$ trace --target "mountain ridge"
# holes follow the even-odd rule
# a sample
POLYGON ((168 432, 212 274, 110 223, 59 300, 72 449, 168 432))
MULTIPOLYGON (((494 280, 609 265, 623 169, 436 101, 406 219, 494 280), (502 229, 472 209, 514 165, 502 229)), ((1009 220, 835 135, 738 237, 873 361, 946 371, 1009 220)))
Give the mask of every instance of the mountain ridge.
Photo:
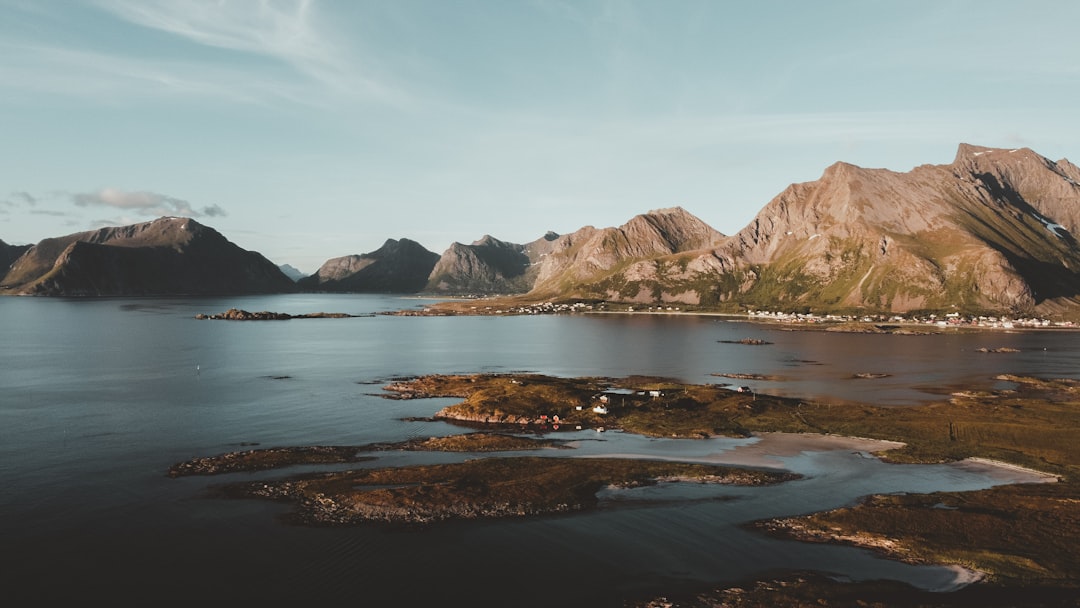
MULTIPOLYGON (((727 302, 743 306, 832 309, 864 309, 898 313, 921 309, 1005 310, 1026 311, 1068 304, 1080 291, 1080 278, 1072 268, 1080 268, 1080 256, 1069 228, 1077 226, 1080 189, 1071 177, 1078 169, 1066 160, 1053 162, 1026 149, 1004 150, 961 144, 955 161, 948 165, 924 165, 903 173, 882 169, 865 169, 842 161, 829 166, 817 181, 793 184, 771 200, 748 225, 712 251, 679 263, 702 268, 682 284, 660 276, 608 276, 606 284, 642 282, 651 286, 653 300, 715 305, 727 302)), ((610 298, 610 290, 591 289, 580 294, 610 298)))
POLYGON ((298 280, 297 285, 302 289, 321 291, 371 293, 414 293, 423 289, 431 272, 439 258, 438 254, 431 252, 415 241, 403 239, 387 239, 379 249, 369 253, 348 255, 327 260, 316 273, 298 280))
POLYGON ((290 292, 295 289, 290 279, 261 254, 241 249, 216 231, 189 218, 163 217, 152 221, 125 226, 105 228, 46 239, 26 249, 8 268, 0 280, 0 293, 26 295, 103 296, 108 295, 175 295, 290 292))
MULTIPOLYGON (((1027 313, 1080 309, 1080 248, 1074 235, 1080 231, 1080 168, 1065 159, 1053 161, 1027 148, 1003 149, 961 143, 951 164, 921 165, 905 172, 863 167, 841 161, 828 165, 817 180, 791 184, 762 207, 745 228, 726 236, 680 207, 668 207, 637 215, 619 227, 584 227, 564 235, 548 232, 530 243, 514 244, 487 234, 468 245, 455 242, 440 256, 413 241, 389 239, 375 252, 329 259, 316 273, 297 282, 304 290, 473 295, 510 295, 526 301, 585 299, 638 304, 675 304, 726 311, 783 310, 906 312, 924 310, 1027 313)), ((15 255, 0 286, 27 285, 49 273, 65 281, 29 290, 34 293, 62 293, 65 285, 81 293, 94 293, 94 287, 77 286, 75 262, 129 271, 105 278, 107 284, 129 284, 134 280, 128 252, 151 246, 184 254, 192 237, 173 226, 169 239, 149 223, 47 239, 21 252, 11 246, 0 247, 0 254, 15 255)), ((151 280, 147 290, 160 288, 151 280)))

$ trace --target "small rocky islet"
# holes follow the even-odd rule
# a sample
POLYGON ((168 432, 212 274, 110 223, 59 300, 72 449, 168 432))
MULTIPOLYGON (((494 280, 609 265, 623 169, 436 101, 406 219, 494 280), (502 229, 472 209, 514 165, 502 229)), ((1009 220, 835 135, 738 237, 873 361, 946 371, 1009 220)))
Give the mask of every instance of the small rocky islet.
MULTIPOLYGON (((891 440, 904 446, 878 455, 889 462, 942 462, 982 457, 1050 473, 1058 483, 1022 483, 972 492, 870 497, 853 507, 807 516, 749 524, 764 533, 812 542, 853 543, 873 548, 895 559, 917 563, 959 563, 984 575, 982 581, 952 593, 931 596, 898 583, 856 585, 804 574, 701 594, 677 604, 660 597, 640 606, 799 605, 804 595, 812 594, 815 605, 886 594, 902 606, 965 606, 989 597, 986 606, 1055 605, 1056 598, 1075 598, 1079 589, 1080 553, 1074 549, 1080 539, 1080 444, 1074 440, 1080 424, 1080 381, 1013 375, 995 377, 1010 388, 985 391, 944 390, 941 401, 912 408, 820 403, 650 377, 608 378, 563 378, 531 374, 459 374, 397 379, 384 386, 387 399, 458 398, 463 400, 436 413, 436 418, 486 431, 408 442, 316 450, 300 448, 257 450, 216 460, 245 463, 231 471, 252 471, 304 463, 355 462, 380 449, 457 449, 467 452, 560 448, 546 433, 556 433, 556 418, 566 429, 593 423, 651 436, 695 438, 774 431, 823 434, 891 440), (1016 603, 1029 590, 1033 604, 1016 603), (922 532, 929 520, 930 537, 922 532)), ((792 473, 636 459, 499 455, 446 464, 309 473, 286 478, 224 484, 210 489, 214 496, 288 501, 295 507, 285 519, 299 525, 334 526, 377 523, 429 525, 446 520, 550 515, 594 508, 599 488, 682 481, 760 485, 794 480, 792 473)), ((176 466, 177 475, 229 472, 229 465, 196 472, 176 466)))
POLYGON ((306 319, 348 318, 365 317, 375 316, 370 314, 358 315, 343 313, 332 313, 322 312, 299 314, 294 314, 266 311, 253 312, 236 308, 231 308, 222 313, 210 314, 200 313, 195 315, 195 319, 202 320, 258 321, 277 320, 306 319))

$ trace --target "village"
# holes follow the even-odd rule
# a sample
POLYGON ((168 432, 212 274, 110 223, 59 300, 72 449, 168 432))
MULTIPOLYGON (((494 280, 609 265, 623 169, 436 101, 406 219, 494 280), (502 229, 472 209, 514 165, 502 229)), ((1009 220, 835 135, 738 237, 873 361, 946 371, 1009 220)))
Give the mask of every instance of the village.
POLYGON ((913 314, 844 314, 759 310, 751 309, 745 313, 725 313, 669 304, 629 304, 600 301, 513 303, 495 301, 486 306, 468 305, 458 302, 449 307, 433 307, 420 311, 399 311, 387 314, 418 315, 470 314, 475 315, 542 315, 580 313, 684 314, 707 315, 800 325, 885 324, 931 328, 1036 329, 1074 329, 1080 327, 1077 322, 1063 318, 1053 319, 1030 316, 1002 316, 965 314, 958 312, 913 314))
POLYGON ((804 324, 831 323, 879 323, 910 324, 939 327, 965 327, 1007 329, 1022 328, 1053 328, 1064 329, 1077 327, 1076 323, 1066 320, 1053 320, 1034 317, 976 316, 953 312, 942 315, 934 314, 918 315, 910 317, 899 315, 816 315, 812 313, 798 313, 763 311, 751 311, 747 314, 752 319, 777 322, 804 324))

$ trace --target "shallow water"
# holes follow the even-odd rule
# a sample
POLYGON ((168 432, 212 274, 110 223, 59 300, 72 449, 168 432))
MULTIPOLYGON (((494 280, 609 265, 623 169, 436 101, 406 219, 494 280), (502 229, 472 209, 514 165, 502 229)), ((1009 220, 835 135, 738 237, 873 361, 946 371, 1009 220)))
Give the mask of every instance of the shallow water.
MULTIPOLYGON (((789 468, 806 479, 765 489, 675 483, 607 494, 597 512, 523 521, 465 522, 425 530, 372 528, 312 529, 283 526, 275 519, 287 505, 202 498, 209 485, 245 477, 168 479, 164 472, 176 461, 253 447, 323 444, 355 445, 463 432, 443 422, 406 422, 402 418, 428 416, 451 400, 391 401, 378 396, 388 378, 443 372, 528 371, 562 375, 664 375, 692 382, 729 382, 716 373, 758 373, 784 377, 774 382, 730 381, 756 390, 835 400, 910 405, 933 397, 925 388, 958 385, 995 386, 998 372, 1075 377, 1080 366, 1080 340, 1072 333, 993 333, 935 336, 881 336, 803 332, 707 317, 622 315, 432 318, 385 316, 269 322, 199 321, 194 314, 221 312, 231 307, 298 314, 317 311, 363 314, 423 305, 419 300, 376 296, 294 295, 234 298, 60 300, 0 297, 0 488, 0 537, 4 542, 0 582, 18 600, 102 597, 127 602, 144 599, 399 600, 405 605, 457 600, 483 605, 618 605, 628 595, 660 593, 680 585, 715 584, 784 569, 813 567, 853 578, 889 577, 936 589, 955 582, 955 572, 942 568, 914 567, 879 559, 859 550, 774 540, 738 527, 744 521, 847 505, 866 493, 974 489, 1010 481, 975 467, 886 465, 858 450, 836 449, 767 455, 763 466, 789 468), (1017 347, 1019 354, 985 354, 976 348, 1017 347), (763 347, 726 343, 748 337, 772 341, 763 347), (884 379, 851 379, 859 372, 888 373, 884 379)), ((718 462, 740 458, 758 439, 658 440, 611 432, 580 431, 558 436, 578 440, 576 456, 620 455, 718 462)), ((461 455, 385 453, 371 467, 458 459, 461 455)))

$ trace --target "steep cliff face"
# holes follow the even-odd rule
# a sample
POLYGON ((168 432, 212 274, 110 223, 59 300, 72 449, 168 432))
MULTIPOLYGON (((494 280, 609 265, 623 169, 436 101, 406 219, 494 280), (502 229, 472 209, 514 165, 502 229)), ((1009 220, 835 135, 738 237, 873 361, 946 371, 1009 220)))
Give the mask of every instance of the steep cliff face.
POLYGON ((112 295, 160 295, 270 293, 293 291, 294 285, 271 262, 258 253, 244 250, 227 240, 219 233, 188 218, 161 218, 151 222, 85 232, 44 240, 30 248, 13 263, 0 285, 0 293, 40 295, 91 296, 112 295))
POLYGON ((685 252, 712 248, 723 242, 724 236, 684 209, 677 207, 652 211, 635 217, 621 227, 599 229, 587 227, 553 241, 551 249, 541 262, 533 292, 537 295, 567 293, 597 297, 614 296, 614 292, 604 288, 594 289, 589 285, 597 281, 602 281, 612 273, 638 262, 643 262, 647 265, 657 258, 685 252))
POLYGON ((598 247, 595 255, 578 254, 578 268, 591 265, 592 277, 559 267, 547 281, 570 295, 636 302, 677 302, 706 305, 729 303, 752 307, 846 309, 905 312, 918 309, 1031 312, 1073 303, 1080 292, 1080 251, 1072 234, 1080 225, 1080 169, 1065 160, 1053 162, 1027 149, 1009 150, 960 145, 956 160, 948 165, 925 165, 904 173, 837 163, 829 167, 818 181, 792 185, 766 205, 746 228, 702 251, 672 251, 665 256, 654 237, 620 247, 598 247), (637 258, 612 256, 609 251, 632 251, 637 258))
POLYGON ((1080 255, 1069 226, 1075 226, 1080 205, 1080 188, 1071 176, 1077 168, 1066 161, 1054 163, 1028 150, 1004 150, 961 145, 952 165, 920 166, 905 174, 838 163, 827 169, 819 181, 793 185, 769 203, 747 227, 735 235, 722 254, 738 260, 743 273, 754 280, 741 291, 744 298, 757 303, 779 302, 898 311, 926 308, 943 309, 1032 311, 1043 302, 1073 297, 1080 292, 1080 255))
POLYGON ((30 248, 30 245, 23 245, 19 246, 13 245, 9 245, 0 239, 0 282, 2 282, 12 264, 30 248))
POLYGON ((378 250, 369 253, 339 257, 328 260, 315 274, 298 281, 298 287, 307 290, 367 293, 416 293, 423 289, 431 272, 439 258, 438 254, 433 253, 414 241, 407 239, 389 239, 378 250))
POLYGON ((431 273, 425 291, 431 293, 462 294, 520 294, 530 290, 536 278, 536 264, 550 250, 552 242, 558 238, 557 234, 550 232, 543 237, 525 245, 505 242, 487 235, 469 245, 454 243, 441 257, 431 273))

